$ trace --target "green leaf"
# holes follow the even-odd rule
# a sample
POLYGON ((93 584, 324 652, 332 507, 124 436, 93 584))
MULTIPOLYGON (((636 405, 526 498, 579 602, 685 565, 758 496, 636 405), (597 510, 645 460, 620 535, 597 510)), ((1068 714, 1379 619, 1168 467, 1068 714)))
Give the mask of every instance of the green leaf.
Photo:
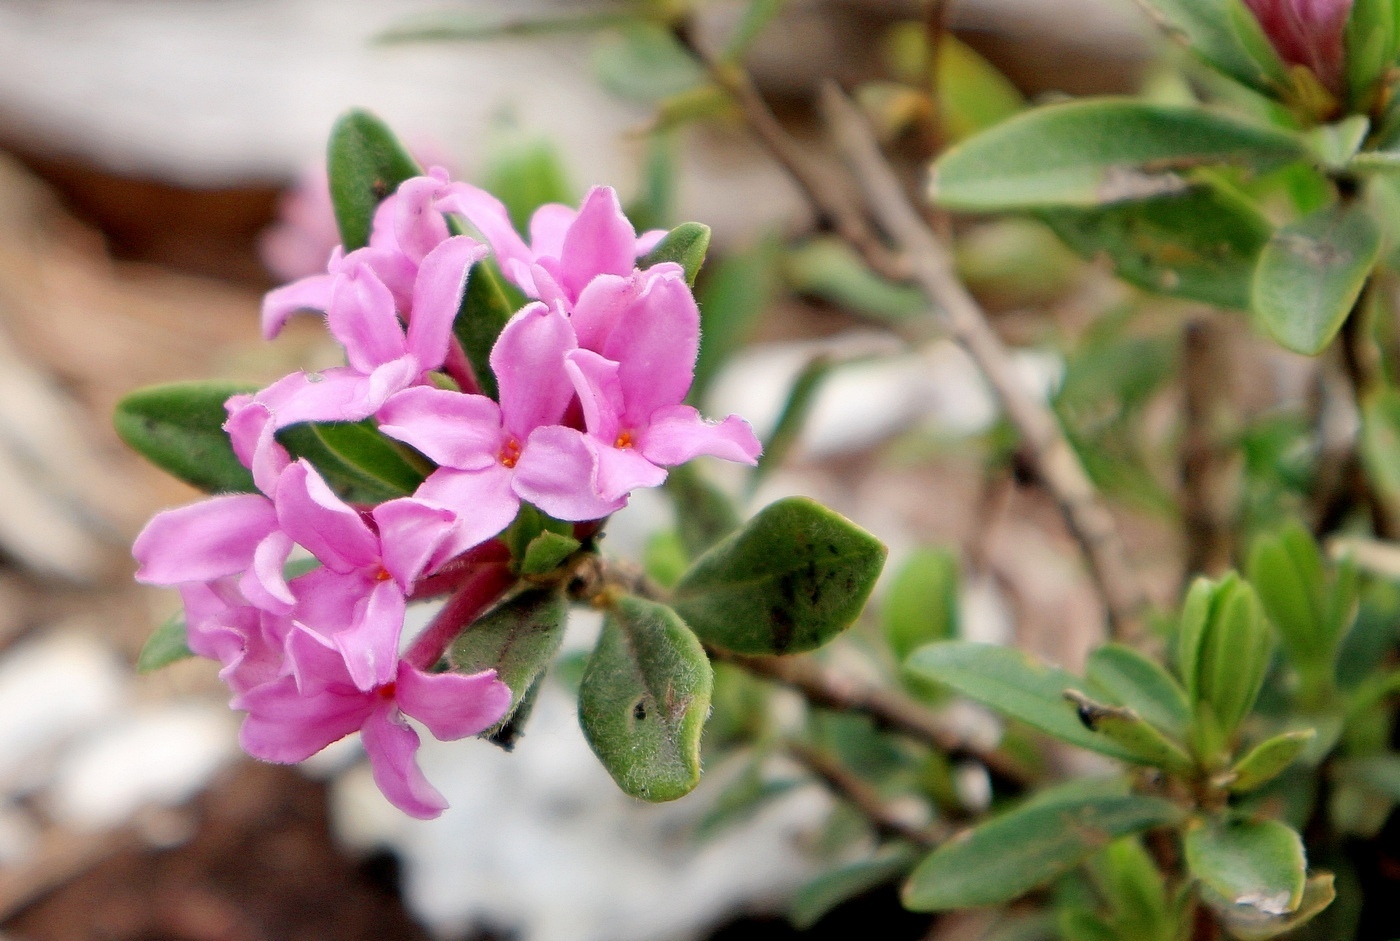
POLYGON ((885 593, 880 613, 885 638, 897 661, 901 662, 917 648, 927 643, 952 639, 957 633, 959 618, 959 561, 955 552, 939 548, 920 548, 911 553, 893 579, 885 593))
POLYGON ((603 87, 613 94, 628 100, 649 103, 693 89, 704 81, 704 69, 679 43, 671 31, 662 25, 634 20, 614 33, 601 37, 594 50, 592 60, 594 72, 603 87))
POLYGON ((1328 206, 1278 230, 1261 253, 1253 284, 1253 309, 1259 324, 1283 346, 1296 352, 1315 356, 1329 344, 1353 308, 1378 257, 1381 243, 1378 227, 1366 207, 1354 203, 1328 206))
POLYGON ((736 62, 741 59, 761 33, 776 18, 788 0, 749 0, 744 12, 725 47, 722 57, 725 61, 736 62))
POLYGON ((1082 686, 1081 681, 1069 673, 1046 665, 1019 650, 999 645, 954 641, 927 645, 915 651, 905 660, 904 669, 918 678, 945 684, 965 696, 1058 739, 1126 761, 1137 762, 1138 757, 1132 750, 1092 731, 1081 722, 1075 707, 1063 698, 1065 690, 1082 686))
POLYGON ((1067 872, 1113 839, 1177 821, 1183 813, 1172 804, 1156 798, 1131 796, 1123 797, 1091 797, 1023 807, 1001 815, 942 845, 917 866, 903 890, 904 906, 915 911, 934 911, 999 904, 1014 898, 1067 872))
POLYGON ((1306 858, 1301 838, 1293 829, 1277 821, 1263 820, 1202 824, 1188 831, 1184 841, 1187 864, 1192 876, 1233 906, 1250 909, 1267 916, 1285 915, 1297 910, 1302 897, 1306 876, 1306 858))
POLYGON ((1294 520, 1278 533, 1259 537, 1252 546, 1249 563, 1250 579, 1276 628, 1290 661, 1305 675, 1319 675, 1330 683, 1338 648, 1355 617, 1357 602, 1357 582, 1354 566, 1346 560, 1340 563, 1335 578, 1328 577, 1320 550, 1310 533, 1294 520))
POLYGON ((547 532, 562 536, 571 536, 573 531, 572 524, 553 519, 529 503, 522 503, 521 508, 514 522, 507 529, 502 537, 516 563, 517 569, 523 564, 530 547, 538 537, 547 532))
POLYGON ((1282 935, 1302 926, 1329 906, 1336 898, 1333 873, 1320 873, 1307 880, 1297 910, 1290 914, 1281 916, 1270 916, 1251 906, 1227 906, 1218 899, 1208 899, 1221 921, 1232 936, 1240 941, 1262 941, 1282 935))
POLYGON ((684 547, 677 529, 665 529, 654 533, 648 540, 644 549, 642 561, 646 575, 664 588, 672 588, 688 568, 691 558, 684 547))
POLYGON ((1364 115, 1353 115, 1345 119, 1332 124, 1320 125, 1308 133, 1307 141, 1324 168, 1335 171, 1345 170, 1351 163, 1365 139, 1370 129, 1370 120, 1364 115))
POLYGON ((700 737, 710 704, 714 677, 708 659, 698 640, 670 607, 626 595, 616 602, 605 620, 599 640, 584 674, 579 693, 579 719, 591 747, 624 793, 650 801, 669 801, 685 795, 697 785, 700 775, 700 737))
POLYGON ((375 210, 380 202, 395 191, 401 182, 422 172, 416 161, 398 141, 388 127, 377 117, 364 110, 353 110, 340 117, 332 129, 328 149, 328 176, 335 216, 345 250, 349 252, 365 246, 369 240, 375 210))
POLYGON ((389 483, 344 458, 327 441, 313 424, 305 423, 286 427, 277 432, 277 439, 293 457, 305 459, 312 464, 335 493, 344 501, 355 504, 376 504, 408 495, 414 490, 410 486, 407 490, 389 483))
POLYGON ((821 298, 836 305, 879 320, 896 323, 929 313, 932 307, 924 293, 915 287, 893 283, 875 274, 843 240, 833 237, 817 237, 787 251, 782 258, 782 272, 789 286, 795 291, 821 298))
MULTIPOLYGON (((702 842, 712 838, 727 829, 751 819, 764 805, 775 798, 802 786, 806 782, 794 777, 772 780, 764 777, 762 770, 764 755, 758 754, 747 765, 715 798, 711 807, 695 827, 695 840, 702 842)), ((709 741, 709 732, 706 739, 707 749, 709 741)))
POLYGON ((1352 101, 1358 111, 1368 110, 1367 103, 1373 88, 1400 55, 1400 13, 1393 0, 1355 0, 1347 24, 1345 41, 1348 84, 1352 101))
POLYGON ((1131 99, 1106 98, 1051 105, 1028 111, 949 149, 935 164, 930 193, 935 202, 950 208, 978 211, 1074 206, 1089 207, 1178 193, 1188 186, 1178 173, 1203 164, 1242 163, 1262 170, 1280 166, 1302 155, 1301 144, 1293 137, 1198 108, 1158 106, 1131 99))
POLYGON ((883 565, 886 549, 878 540, 843 517, 807 498, 793 497, 768 505, 741 530, 707 551, 683 577, 673 593, 673 605, 701 639, 718 647, 743 654, 788 654, 816 649, 847 628, 858 617, 883 565))
POLYGON ((411 495, 425 479, 433 465, 425 461, 420 468, 411 461, 404 446, 380 432, 371 419, 360 422, 316 423, 311 426, 326 447, 342 461, 364 475, 382 483, 385 487, 402 495, 411 495))
POLYGON ((512 17, 491 16, 479 12, 450 10, 423 14, 407 19, 378 35, 376 41, 386 43, 425 41, 475 41, 511 37, 526 37, 574 32, 584 32, 616 27, 633 21, 636 15, 630 12, 588 11, 573 13, 512 17))
POLYGON ((814 404, 821 385, 837 365, 830 356, 823 354, 810 359, 795 378, 772 431, 764 443, 759 463, 750 479, 750 492, 760 484, 774 467, 779 467, 798 439, 814 404))
POLYGON ((1133 709, 1146 720, 1173 737, 1183 735, 1191 717, 1185 692, 1174 678, 1157 663, 1125 645, 1110 643, 1096 649, 1089 655, 1086 672, 1090 691, 1116 704, 1133 709))
POLYGON ((495 728, 501 729, 521 705, 530 689, 539 681, 561 644, 568 615, 568 604, 562 593, 556 590, 527 590, 506 601, 475 622, 453 642, 448 652, 448 660, 454 672, 470 674, 494 668, 499 679, 512 690, 512 706, 495 728))
POLYGON ((550 140, 524 132, 511 126, 501 126, 495 130, 488 145, 488 160, 483 176, 483 187, 498 198, 506 207, 512 223, 518 231, 528 231, 530 219, 537 208, 548 203, 574 204, 576 200, 559 152, 550 140))
POLYGON ((183 613, 177 612, 159 625, 145 643, 138 657, 136 668, 139 673, 149 673, 184 659, 194 656, 187 643, 187 631, 183 613))
POLYGON ((846 864, 820 874, 798 889, 790 904, 788 918, 799 931, 806 931, 815 925, 830 911, 843 903, 875 888, 888 883, 908 872, 919 858, 917 851, 905 844, 889 844, 870 857, 846 864))
POLYGON ((777 293, 777 243, 769 240, 745 252, 724 257, 712 267, 698 286, 697 297, 701 313, 702 342, 689 399, 693 403, 700 402, 706 389, 725 361, 744 344, 759 316, 777 293))
POLYGON ((1143 4, 1155 15, 1163 26, 1202 58, 1225 74, 1259 91, 1270 92, 1272 87, 1269 70, 1254 58, 1241 40, 1237 27, 1239 21, 1223 14, 1221 0, 1143 0, 1143 4))
POLYGON ((118 403, 113 420, 115 429, 124 442, 163 470, 205 492, 257 492, 251 473, 238 459, 222 426, 227 417, 223 404, 231 395, 255 391, 248 386, 219 382, 193 382, 150 387, 129 394, 118 403))
POLYGON ((1272 780, 1303 754, 1317 735, 1316 730, 1311 728, 1280 734, 1260 743, 1235 764, 1231 772, 1233 779, 1229 784, 1230 790, 1239 793, 1255 790, 1272 780))
POLYGON ((520 567, 520 574, 528 576, 544 575, 552 572, 570 556, 581 547, 581 543, 573 537, 546 531, 536 536, 527 546, 520 567))
POLYGON ((692 463, 672 468, 663 487, 675 505, 678 535, 688 561, 696 559, 721 540, 739 528, 740 520, 733 500, 707 480, 692 463))
POLYGON ((1119 277, 1150 292, 1239 309, 1249 309, 1254 268, 1260 253, 1269 240, 1272 228, 1255 207, 1240 197, 1211 187, 1197 187, 1180 194, 1089 209, 1045 210, 1038 215, 1075 251, 1086 258, 1106 255, 1119 277))
POLYGON ((1190 776, 1195 770, 1195 762, 1180 744, 1170 739, 1130 708, 1104 705, 1096 702, 1076 690, 1065 690, 1064 697, 1075 705, 1081 722, 1087 727, 1111 740, 1131 752, 1136 763, 1150 765, 1172 773, 1190 776))
POLYGON ((688 283, 693 286, 707 254, 711 238, 711 229, 702 223, 686 222, 670 230, 654 248, 637 263, 640 268, 645 269, 664 262, 675 262, 683 268, 688 283))
POLYGON ((1400 392, 1392 388, 1385 388, 1374 393, 1361 403, 1362 421, 1360 448, 1368 479, 1391 508, 1400 507, 1400 392))
POLYGON ((490 353, 503 328, 515 312, 502 286, 499 274, 490 260, 474 265, 469 276, 461 307, 453 325, 453 333, 466 354, 482 392, 494 400, 499 397, 498 383, 490 364, 490 353))
POLYGON ((936 61, 937 77, 935 87, 939 95, 938 112, 943 131, 950 141, 958 141, 1007 119, 1024 108, 1024 98, 1014 84, 977 52, 957 38, 952 32, 943 32, 936 61))
POLYGON ((1254 589, 1232 572, 1217 582, 1200 577, 1193 584, 1183 609, 1178 649, 1179 670, 1186 682, 1188 698, 1193 707, 1195 744, 1198 755, 1211 763, 1253 706, 1260 691, 1273 649, 1273 635, 1254 589))

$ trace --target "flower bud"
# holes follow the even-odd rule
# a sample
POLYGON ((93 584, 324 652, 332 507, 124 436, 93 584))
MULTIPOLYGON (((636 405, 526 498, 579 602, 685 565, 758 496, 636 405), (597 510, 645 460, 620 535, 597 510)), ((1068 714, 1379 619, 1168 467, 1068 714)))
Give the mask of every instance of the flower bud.
POLYGON ((1282 61, 1289 66, 1301 66, 1311 71, 1328 91, 1339 98, 1345 94, 1345 54, 1344 31, 1355 0, 1244 0, 1282 61))
POLYGON ((1258 696, 1274 645, 1273 633, 1254 589, 1232 572, 1217 582, 1202 578, 1193 584, 1183 609, 1178 647, 1178 668, 1186 686, 1194 717, 1198 753, 1208 760, 1223 757, 1230 738, 1252 708, 1258 696))

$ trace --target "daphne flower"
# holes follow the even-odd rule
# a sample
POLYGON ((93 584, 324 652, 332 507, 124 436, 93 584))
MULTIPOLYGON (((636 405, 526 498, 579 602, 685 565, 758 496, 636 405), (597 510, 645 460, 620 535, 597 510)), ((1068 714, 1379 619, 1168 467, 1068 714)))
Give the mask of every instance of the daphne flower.
POLYGON ((296 673, 247 690, 235 698, 233 706, 248 713, 240 733, 241 744, 251 756, 277 763, 299 762, 358 729, 377 785, 393 804, 414 817, 426 819, 438 816, 448 803, 426 779, 415 759, 420 740, 404 717, 418 719, 438 740, 451 741, 481 733, 499 721, 509 708, 512 692, 489 671, 472 675, 426 673, 403 661, 397 662, 384 680, 366 691, 353 682, 340 655, 324 638, 303 628, 294 628, 288 639, 289 658, 297 665, 296 673))
POLYGON ((1254 14, 1279 56, 1286 64, 1309 68, 1324 86, 1336 95, 1343 94, 1345 77, 1345 57, 1344 36, 1346 24, 1351 12, 1353 0, 1244 0, 1254 14))

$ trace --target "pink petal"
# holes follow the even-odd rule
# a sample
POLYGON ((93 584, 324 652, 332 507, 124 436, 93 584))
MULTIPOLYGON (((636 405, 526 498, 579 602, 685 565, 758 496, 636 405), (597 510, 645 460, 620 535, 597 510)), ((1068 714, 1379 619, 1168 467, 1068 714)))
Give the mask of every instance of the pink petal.
POLYGON ((288 676, 248 690, 235 698, 233 707, 249 712, 240 731, 240 742, 247 753, 262 760, 280 763, 292 763, 304 760, 333 742, 360 728, 374 708, 376 700, 363 694, 324 690, 308 697, 299 692, 294 677, 288 676))
POLYGON ((494 463, 479 470, 463 471, 445 467, 434 472, 419 488, 415 495, 418 500, 451 510, 457 518, 451 533, 439 548, 433 562, 438 564, 490 539, 511 524, 519 510, 520 500, 512 489, 513 471, 501 464, 494 463))
POLYGON ((575 430, 561 426, 547 426, 538 429, 531 435, 515 469, 513 488, 518 495, 557 519, 575 521, 602 519, 626 505, 626 499, 608 500, 600 494, 598 486, 598 448, 591 438, 575 430))
POLYGON ((276 498, 277 517, 283 530, 330 569, 343 573, 374 566, 378 560, 378 540, 357 512, 338 498, 314 469, 305 460, 299 460, 284 471, 278 486, 276 498))
POLYGON ((136 574, 137 580, 148 584, 173 585, 185 582, 202 582, 241 572, 252 564, 258 544, 278 527, 272 503, 260 494, 236 494, 214 497, 191 505, 157 513, 137 537, 133 546, 133 555, 141 564, 136 574))
POLYGON ((626 274, 634 270, 636 255, 636 236, 634 228, 623 213, 615 191, 608 187, 594 187, 586 196, 576 219, 566 235, 560 258, 563 285, 572 297, 577 297, 587 283, 599 274, 626 274))
POLYGON ((681 404, 692 382, 699 345, 699 313, 693 296, 678 267, 664 264, 644 273, 644 290, 599 352, 620 364, 619 377, 626 402, 624 425, 635 427, 644 424, 657 409, 681 404))
POLYGON ((446 195, 438 199, 436 206, 439 211, 462 215, 485 237, 505 272, 509 262, 514 261, 529 265, 533 259, 533 254, 515 230, 504 205, 495 197, 480 188, 459 182, 448 185, 446 195))
POLYGON ((746 464, 755 465, 762 448, 748 423, 737 416, 730 416, 718 423, 708 422, 695 409, 688 406, 677 406, 657 412, 635 443, 638 450, 650 460, 662 466, 676 466, 702 454, 746 464))
POLYGON ((433 819, 449 806, 445 799, 426 779, 416 761, 416 753, 420 743, 419 737, 393 708, 386 704, 373 710, 361 726, 361 736, 376 785, 390 802, 409 815, 421 819, 433 819))
POLYGON ((605 445, 611 446, 619 437, 621 417, 625 406, 619 375, 619 364, 589 350, 574 350, 565 357, 565 369, 579 397, 587 430, 605 445))
POLYGON ((529 226, 530 234, 530 247, 534 255, 558 258, 563 254, 567 233, 578 217, 578 211, 571 207, 556 203, 542 205, 536 209, 531 218, 529 226))
POLYGON ((254 401, 272 413, 274 430, 309 421, 358 421, 373 413, 370 397, 370 382, 364 375, 349 367, 335 367, 318 372, 300 372, 291 374, 256 394, 254 401))
POLYGON ((378 366, 403 356, 408 352, 404 333, 396 312, 393 295, 372 270, 365 266, 355 266, 337 279, 327 313, 327 322, 331 333, 344 346, 349 364, 360 373, 369 374, 378 366))
POLYGON ((465 394, 424 386, 404 390, 390 398, 376 415, 380 431, 415 448, 439 465, 465 470, 473 470, 495 465, 503 443, 500 406, 485 396, 465 394))
POLYGON ((273 494, 281 474, 290 462, 290 457, 274 436, 276 428, 273 413, 269 407, 252 396, 237 395, 230 398, 225 405, 229 418, 222 427, 229 436, 235 452, 241 462, 252 471, 255 484, 264 494, 273 494))
POLYGON ((278 529, 263 539, 256 549, 252 566, 245 572, 240 580, 240 589, 249 602, 260 609, 279 614, 290 614, 296 600, 284 579, 284 568, 294 544, 291 538, 278 529))
POLYGON ((396 200, 394 223, 395 238, 401 251, 414 261, 421 262, 441 243, 449 237, 447 225, 441 214, 432 208, 433 202, 442 191, 446 174, 442 179, 426 175, 411 178, 400 184, 395 194, 396 200))
POLYGON ((536 303, 522 308, 506 325, 491 352, 490 363, 498 382, 504 426, 518 440, 523 440, 538 426, 553 424, 561 419, 574 394, 573 386, 563 369, 563 355, 576 347, 574 332, 562 311, 536 303))
POLYGON ((261 310, 262 331, 266 339, 274 338, 293 314, 302 311, 324 312, 329 308, 335 276, 327 274, 315 274, 269 292, 263 299, 261 310))
POLYGON ((512 698, 512 691, 497 678, 494 670, 468 675, 449 673, 434 674, 421 671, 409 664, 402 663, 397 674, 396 689, 396 703, 405 714, 422 722, 439 741, 452 741, 479 734, 499 722, 509 708, 512 698))
POLYGON ((600 446, 596 448, 597 457, 596 488, 603 500, 618 500, 625 503, 630 492, 638 487, 657 487, 666 480, 667 472, 648 460, 634 449, 600 446))
POLYGON ((613 275, 600 275, 589 282, 579 295, 570 312, 570 320, 575 330, 580 347, 601 353, 628 310, 635 303, 644 283, 644 278, 613 275))
POLYGON ((412 309, 407 332, 407 347, 418 359, 423 369, 436 369, 446 360, 454 321, 459 311, 471 267, 487 255, 487 247, 466 236, 456 236, 443 241, 423 259, 414 288, 412 309))
POLYGON ((410 498, 401 498, 383 503, 373 510, 373 517, 379 529, 380 555, 384 568, 396 580, 403 594, 411 592, 414 583, 425 570, 456 521, 456 513, 410 498))
MULTIPOLYGON (((392 237, 383 245, 375 243, 378 237, 377 233, 371 236, 371 244, 348 255, 341 264, 346 271, 355 266, 365 267, 373 272, 390 292, 396 309, 400 311, 410 311, 413 291, 418 271, 418 263, 399 250, 392 237)), ((389 199, 379 204, 382 212, 390 203, 389 199)))
POLYGON ((406 604, 404 593, 392 579, 362 584, 373 586, 356 606, 354 618, 345 629, 337 631, 329 637, 341 653, 351 680, 360 690, 369 690, 387 683, 393 679, 397 665, 406 604))

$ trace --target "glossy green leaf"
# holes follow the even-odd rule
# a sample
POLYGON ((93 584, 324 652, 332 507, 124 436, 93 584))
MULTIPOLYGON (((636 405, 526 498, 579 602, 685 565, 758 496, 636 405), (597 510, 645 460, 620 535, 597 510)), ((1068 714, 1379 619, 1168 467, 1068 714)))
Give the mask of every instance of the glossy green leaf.
POLYGON ((779 467, 798 441, 824 381, 837 365, 828 355, 822 354, 811 358, 797 374, 789 390, 772 431, 763 443, 763 451, 750 481, 751 493, 775 467, 779 467))
POLYGON ((193 382, 158 386, 140 390, 128 395, 118 403, 113 419, 115 430, 127 444, 163 470, 206 492, 256 492, 251 472, 240 463, 222 426, 227 418, 223 403, 232 395, 254 391, 251 387, 221 382, 193 382))
POLYGON ((401 182, 422 172, 419 165, 378 117, 361 110, 352 110, 340 118, 332 129, 328 149, 328 176, 335 216, 345 250, 349 252, 365 246, 369 240, 375 210, 380 202, 395 191, 401 182))
POLYGON ((601 635, 584 673, 579 694, 579 717, 590 746, 622 790, 633 796, 652 801, 670 801, 691 792, 700 778, 700 737, 711 700, 714 677, 706 654, 696 638, 671 608, 628 595, 618 600, 604 621, 601 635))
POLYGON ((789 286, 797 292, 811 295, 877 320, 896 323, 930 313, 932 307, 923 292, 912 286, 893 283, 874 273, 844 241, 834 237, 818 237, 787 251, 782 260, 783 274, 789 286))
POLYGON ((672 468, 663 487, 674 503, 677 519, 677 533, 688 560, 694 560, 740 527, 740 521, 734 500, 706 479, 694 464, 686 464, 672 468))
POLYGON ((520 574, 528 576, 545 575, 553 571, 581 547, 581 543, 571 536, 545 531, 536 536, 527 546, 520 564, 520 574))
POLYGON ((686 222, 669 231, 655 247, 638 262, 639 267, 645 269, 664 262, 675 262, 683 268, 688 283, 693 286, 707 254, 712 233, 709 227, 700 223, 686 222))
POLYGON ((408 495, 413 489, 392 484, 348 460, 329 444, 314 425, 308 423, 289 426, 277 432, 277 439, 293 457, 305 459, 313 465, 333 491, 344 501, 354 504, 376 504, 408 495))
POLYGON ((527 590, 506 601, 475 622, 453 642, 448 652, 448 660, 454 672, 470 674, 494 668, 499 679, 512 690, 511 708, 496 727, 501 728, 521 705, 527 693, 543 674, 560 647, 568 616, 568 606, 563 594, 556 590, 527 590))
POLYGON ((992 905, 1008 901, 1067 872, 1113 839, 1180 820, 1181 811, 1169 802, 1155 798, 1128 796, 1124 797, 1092 797, 1022 807, 999 816, 946 843, 927 857, 914 871, 903 891, 904 906, 917 912, 992 905))
POLYGON ((713 645, 743 654, 788 654, 816 649, 847 628, 859 616, 883 565, 886 549, 878 540, 843 517, 807 498, 793 497, 768 505, 741 530, 708 550, 683 577, 673 593, 673 605, 700 638, 713 645))
POLYGON ((957 555, 946 549, 928 547, 918 549, 911 553, 892 580, 884 596, 880 611, 884 636, 897 661, 901 662, 917 648, 931 642, 949 640, 956 636, 959 622, 959 599, 960 567, 957 555))
POLYGON ((1271 69, 1254 58, 1241 40, 1237 28, 1239 19, 1228 16, 1221 0, 1143 0, 1143 5, 1156 16, 1163 26, 1203 59, 1227 75, 1257 90, 1269 91, 1273 83, 1270 77, 1271 69))
POLYGON ((461 307, 453 325, 453 333, 466 354, 482 392, 494 399, 499 397, 498 384, 490 363, 490 353, 503 328, 515 312, 501 283, 499 274, 492 263, 484 261, 474 265, 469 276, 461 307))
POLYGON ((1278 230, 1261 253, 1253 284, 1253 309, 1258 323, 1281 344, 1292 351, 1312 355, 1320 353, 1331 341, 1351 311, 1379 255, 1381 241, 1378 227, 1366 208, 1358 204, 1328 206, 1278 230))
POLYGON ((1090 693, 1107 698, 1112 703, 1133 709, 1146 720, 1170 735, 1177 736, 1184 734, 1190 715, 1186 694, 1177 681, 1157 662, 1122 644, 1110 643, 1095 649, 1088 658, 1086 674, 1090 693))
POLYGON ((1023 109, 1025 104, 1024 98, 1014 84, 976 51, 948 31, 942 34, 936 64, 937 72, 935 86, 939 96, 939 117, 942 131, 950 141, 956 142, 1005 120, 1023 109))
MULTIPOLYGON (((1304 925, 1332 904, 1337 896, 1332 873, 1320 873, 1307 879, 1296 911, 1283 916, 1271 916, 1252 906, 1229 906, 1214 898, 1207 899, 1230 935, 1240 941, 1262 941, 1289 933, 1304 925)), ((1332 935, 1331 937, 1343 937, 1346 935, 1332 935)))
POLYGON ((891 882, 910 870, 919 858, 918 851, 905 844, 893 844, 883 847, 872 856, 846 864, 820 874, 799 888, 791 900, 788 918, 799 931, 805 931, 815 925, 830 911, 845 902, 873 889, 891 882))
POLYGON ((1105 256, 1113 265, 1116 275, 1152 293, 1195 300, 1228 308, 1249 309, 1252 280, 1259 253, 1268 242, 1272 229, 1256 208, 1238 196, 1209 187, 1198 187, 1173 195, 1088 209, 1047 210, 1038 215, 1073 249, 1086 258, 1105 256))
POLYGON ((158 626, 145 643, 137 659, 136 668, 139 673, 149 673, 184 659, 194 656, 187 643, 187 631, 183 613, 177 612, 158 626))
POLYGON ((1151 105, 1132 99, 1107 98, 1050 105, 1025 112, 949 149, 935 164, 930 193, 936 203, 950 208, 980 211, 1072 206, 1089 207, 1181 193, 1188 185, 1177 173, 1203 164, 1242 163, 1262 170, 1280 166, 1301 155, 1301 144, 1287 134, 1240 122, 1205 109, 1151 105))
POLYGON ((311 426, 328 449, 344 462, 366 476, 383 483, 385 487, 406 495, 412 494, 424 480, 433 467, 431 463, 418 458, 416 462, 403 445, 381 433, 373 423, 367 420, 363 422, 317 423, 311 426))
POLYGON ((1019 650, 999 645, 956 641, 948 641, 924 646, 910 654, 904 664, 904 671, 925 680, 942 683, 969 698, 1058 739, 1130 762, 1139 760, 1132 750, 1092 731, 1081 722, 1075 707, 1063 697, 1067 689, 1083 687, 1082 681, 1067 672, 1047 665, 1019 650))
POLYGON ((553 519, 540 511, 531 504, 523 503, 515 520, 501 537, 509 549, 518 569, 523 565, 530 548, 543 533, 550 533, 561 536, 572 536, 573 524, 553 519))
POLYGON ((1270 820, 1242 821, 1203 824, 1188 831, 1184 841, 1186 860, 1191 875, 1233 906, 1253 909, 1265 916, 1282 916, 1297 910, 1302 897, 1306 876, 1306 858, 1302 842, 1296 831, 1282 823, 1270 820))
POLYGON ((1234 765, 1231 772, 1233 778, 1228 787, 1239 794, 1254 790, 1266 784, 1280 774, 1307 750, 1308 746, 1317 736, 1316 729, 1304 729, 1280 734, 1265 741, 1256 746, 1234 765))
POLYGON ((1086 727, 1110 740, 1132 753, 1136 763, 1153 766, 1172 773, 1188 775, 1195 771, 1195 762, 1179 743, 1169 738, 1130 708, 1098 703, 1075 689, 1065 691, 1065 698, 1075 705, 1080 720, 1086 727))

